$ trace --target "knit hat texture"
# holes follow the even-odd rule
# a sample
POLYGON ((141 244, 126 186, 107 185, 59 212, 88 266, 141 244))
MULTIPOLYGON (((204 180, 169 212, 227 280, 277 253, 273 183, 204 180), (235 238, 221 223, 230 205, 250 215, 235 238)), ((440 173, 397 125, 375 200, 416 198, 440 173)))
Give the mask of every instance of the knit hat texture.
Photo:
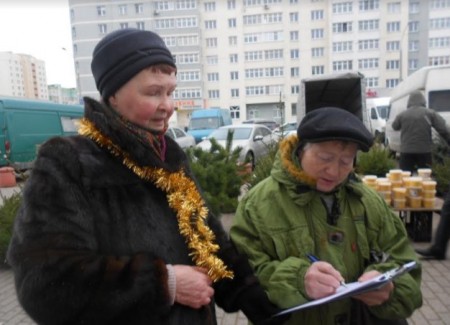
POLYGON ((373 144, 373 136, 360 119, 355 115, 341 108, 333 107, 322 107, 314 110, 306 114, 302 120, 297 130, 299 141, 304 142, 320 142, 336 140, 350 141, 358 144, 361 150, 367 152, 373 144))
POLYGON ((172 66, 176 68, 175 61, 171 53, 160 36, 154 32, 136 29, 128 28, 112 32, 104 37, 94 48, 91 69, 98 89, 103 99, 107 100, 112 95, 135 75, 145 68, 157 64, 164 63, 172 66))

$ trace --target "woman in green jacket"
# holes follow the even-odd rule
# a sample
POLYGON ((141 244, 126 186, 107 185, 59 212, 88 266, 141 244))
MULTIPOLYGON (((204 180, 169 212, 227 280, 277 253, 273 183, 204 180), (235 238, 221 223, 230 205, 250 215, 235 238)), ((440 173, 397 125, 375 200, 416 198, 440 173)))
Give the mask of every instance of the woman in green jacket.
MULTIPOLYGON (((417 259, 401 220, 377 193, 364 184, 352 171, 358 150, 368 151, 373 141, 369 132, 356 116, 340 108, 327 107, 314 110, 305 116, 300 125, 297 134, 282 141, 270 176, 252 188, 240 202, 231 230, 231 237, 238 249, 248 255, 258 277, 268 293, 272 302, 284 309, 334 294, 342 282, 365 281, 391 269, 417 259), (319 261, 311 261, 311 256, 317 257, 319 261)), ((292 314, 287 324, 368 324, 368 319, 362 320, 363 313, 388 325, 390 320, 396 320, 396 324, 408 317, 423 303, 420 289, 421 265, 415 269, 399 277, 378 290, 303 310, 292 314)))

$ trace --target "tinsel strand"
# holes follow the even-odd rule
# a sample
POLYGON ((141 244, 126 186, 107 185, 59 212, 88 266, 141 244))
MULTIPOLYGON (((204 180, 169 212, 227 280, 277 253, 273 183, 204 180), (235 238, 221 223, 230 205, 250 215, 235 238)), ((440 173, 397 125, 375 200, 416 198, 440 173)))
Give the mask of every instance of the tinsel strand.
POLYGON ((176 212, 180 234, 184 235, 187 245, 191 251, 190 255, 197 266, 208 268, 208 274, 214 282, 221 279, 228 278, 233 278, 233 272, 227 269, 223 261, 215 255, 220 247, 214 243, 215 237, 213 233, 205 223, 208 211, 201 196, 197 190, 194 182, 184 174, 183 170, 173 173, 167 172, 161 168, 143 167, 139 166, 130 158, 128 153, 125 152, 97 129, 92 122, 83 118, 78 133, 91 139, 101 146, 106 148, 114 155, 122 158, 123 164, 141 178, 152 182, 160 189, 166 193, 169 206, 176 212))

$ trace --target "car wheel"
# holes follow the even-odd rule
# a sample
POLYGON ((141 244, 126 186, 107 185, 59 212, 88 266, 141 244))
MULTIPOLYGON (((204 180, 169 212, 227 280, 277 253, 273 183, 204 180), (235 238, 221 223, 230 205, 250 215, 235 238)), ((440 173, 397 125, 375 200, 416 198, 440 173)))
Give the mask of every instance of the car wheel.
POLYGON ((245 159, 245 163, 247 163, 251 164, 251 167, 252 171, 253 171, 255 167, 255 158, 253 153, 252 152, 248 152, 246 155, 245 159))

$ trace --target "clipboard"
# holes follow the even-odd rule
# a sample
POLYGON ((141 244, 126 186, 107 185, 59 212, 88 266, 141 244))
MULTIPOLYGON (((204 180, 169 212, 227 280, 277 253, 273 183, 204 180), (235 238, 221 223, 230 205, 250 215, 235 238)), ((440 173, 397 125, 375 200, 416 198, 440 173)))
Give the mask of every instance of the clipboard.
POLYGON ((341 286, 337 289, 335 294, 299 305, 286 309, 272 316, 275 317, 291 313, 323 304, 339 300, 356 295, 375 290, 394 280, 396 278, 407 272, 408 272, 417 267, 416 261, 412 261, 401 266, 390 270, 378 276, 363 282, 356 282, 346 283, 345 286, 341 286))

